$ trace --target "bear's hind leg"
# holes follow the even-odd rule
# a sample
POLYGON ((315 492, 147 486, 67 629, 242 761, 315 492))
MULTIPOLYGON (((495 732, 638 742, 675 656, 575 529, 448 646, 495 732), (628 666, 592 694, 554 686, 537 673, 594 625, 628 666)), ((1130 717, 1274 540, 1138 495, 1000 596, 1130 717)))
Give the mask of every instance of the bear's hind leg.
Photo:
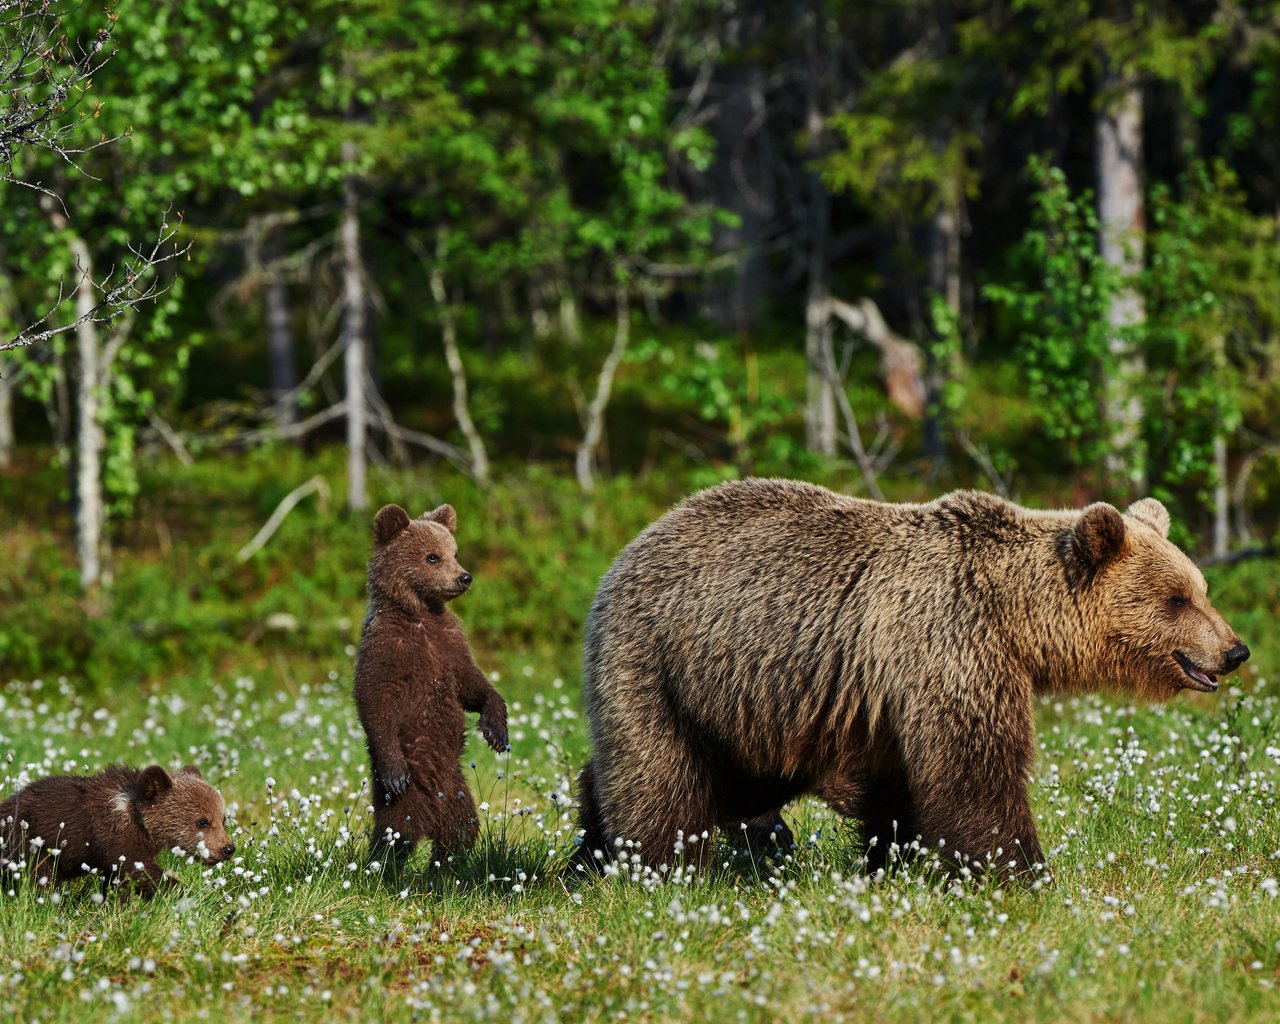
POLYGON ((579 803, 578 824, 583 833, 580 844, 570 860, 570 869, 574 870, 579 866, 587 866, 599 870, 603 865, 603 859, 610 854, 612 845, 607 838, 601 812, 592 762, 588 762, 579 775, 578 784, 578 799, 579 803))
POLYGON ((819 795, 835 812, 859 821, 861 835, 866 845, 867 871, 872 874, 889 865, 891 855, 905 853, 917 834, 915 813, 907 780, 902 774, 870 777, 854 776, 829 779, 824 782, 819 795))
POLYGON ((794 835, 782 817, 780 808, 761 814, 728 828, 729 839, 736 847, 743 848, 755 855, 777 855, 790 851, 795 845, 794 835))
POLYGON ((459 765, 454 763, 436 787, 426 786, 429 812, 423 836, 432 840, 432 859, 442 865, 455 855, 470 849, 478 836, 479 826, 476 807, 459 765))

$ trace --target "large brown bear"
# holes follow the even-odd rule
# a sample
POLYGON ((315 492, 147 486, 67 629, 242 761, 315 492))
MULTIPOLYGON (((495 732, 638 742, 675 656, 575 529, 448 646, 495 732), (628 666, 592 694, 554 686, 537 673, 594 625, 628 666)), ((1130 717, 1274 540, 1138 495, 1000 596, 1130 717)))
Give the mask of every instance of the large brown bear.
POLYGON ((377 513, 373 526, 375 549, 368 570, 369 607, 357 659, 354 695, 372 763, 375 851, 394 859, 408 854, 420 839, 432 839, 434 854, 441 859, 472 844, 478 829, 475 806, 459 764, 466 731, 463 712, 479 712, 478 729, 495 751, 507 749, 506 704, 474 663, 462 624, 444 605, 467 591, 473 577, 458 563, 455 509, 445 504, 413 521, 402 507, 389 504, 377 513))
POLYGON ((988 494, 958 491, 927 504, 888 504, 850 498, 804 482, 759 479, 725 484, 694 495, 651 525, 622 552, 602 581, 588 619, 584 649, 585 693, 593 750, 580 784, 583 857, 610 855, 619 841, 634 840, 648 865, 671 864, 678 839, 696 862, 714 826, 757 834, 779 824, 778 808, 801 793, 815 793, 861 824, 873 869, 895 838, 906 845, 916 836, 950 860, 995 861, 1004 872, 1043 861, 1026 791, 1035 753, 1034 700, 1037 694, 1112 686, 1149 698, 1166 699, 1184 688, 1209 692, 1250 654, 1211 605, 1198 567, 1166 539, 1170 518, 1160 502, 1144 498, 1123 513, 1102 502, 1080 511, 1030 511, 988 494))
POLYGON ((109 885, 122 885, 150 896, 162 882, 163 872, 156 860, 157 853, 177 848, 210 863, 225 861, 236 852, 225 831, 225 805, 218 791, 203 781, 197 768, 189 765, 171 776, 160 764, 141 769, 116 764, 95 777, 55 776, 35 780, 0 805, 0 876, 25 875, 43 885, 94 873, 109 885))

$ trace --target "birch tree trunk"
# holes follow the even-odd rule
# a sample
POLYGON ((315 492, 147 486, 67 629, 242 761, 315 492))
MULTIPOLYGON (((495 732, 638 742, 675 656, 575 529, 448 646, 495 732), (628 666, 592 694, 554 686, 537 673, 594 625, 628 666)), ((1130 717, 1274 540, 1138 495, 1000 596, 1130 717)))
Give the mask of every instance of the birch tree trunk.
MULTIPOLYGON (((365 341, 365 299, 360 247, 357 178, 349 173, 344 181, 342 216, 340 229, 344 291, 343 337, 348 459, 348 507, 356 513, 367 509, 367 411, 365 341)), ((354 142, 343 142, 342 153, 344 161, 351 165, 357 157, 354 142)))
MULTIPOLYGON (((12 395, 18 380, 17 360, 0 356, 0 470, 11 466, 14 444, 13 407, 12 395)), ((18 317, 11 279, 7 270, 0 266, 0 323, 16 322, 18 317)), ((0 261, 5 257, 4 249, 0 245, 0 261)))
POLYGON ((1212 555, 1218 559, 1226 556, 1230 542, 1230 506, 1228 482, 1228 463, 1226 438, 1218 433, 1214 438, 1213 445, 1215 471, 1214 494, 1214 522, 1212 555))
POLYGON ((102 468, 105 438, 100 419, 100 344, 97 327, 90 317, 96 301, 92 279, 92 258, 87 244, 76 234, 69 242, 79 273, 75 303, 76 317, 85 321, 77 328, 76 395, 77 427, 75 469, 75 511, 76 545, 82 591, 92 596, 100 587, 102 572, 101 560, 104 507, 102 468))
MULTIPOLYGON (((808 197, 809 239, 805 345, 806 357, 806 444, 809 450, 833 457, 836 450, 836 404, 827 367, 832 363, 832 331, 829 312, 830 298, 829 269, 829 204, 826 191, 818 175, 812 170, 806 172, 808 197)), ((807 154, 811 160, 819 155, 819 141, 824 125, 819 99, 819 78, 822 72, 818 38, 819 5, 813 3, 805 12, 805 43, 808 59, 806 110, 807 154)))
POLYGON ((0 359, 0 470, 11 467, 14 445, 13 410, 12 396, 16 371, 11 360, 7 361, 0 359))
POLYGON ((1133 283, 1143 266, 1144 203, 1142 185, 1143 106, 1140 84, 1108 66, 1101 81, 1102 99, 1096 118, 1096 165, 1100 250, 1106 263, 1115 269, 1122 283, 1111 304, 1108 320, 1113 332, 1109 341, 1116 371, 1104 384, 1104 409, 1111 436, 1105 469, 1109 478, 1139 493, 1145 489, 1146 465, 1141 436, 1142 408, 1138 389, 1143 371, 1143 361, 1128 334, 1145 320, 1143 302, 1133 283))
POLYGON ((269 370, 269 385, 274 407, 274 418, 278 427, 285 428, 293 426, 298 420, 297 400, 293 392, 297 385, 297 376, 289 302, 288 284, 282 272, 271 269, 282 254, 280 232, 271 232, 266 246, 267 254, 268 279, 264 288, 264 299, 269 370))
POLYGON ((472 476, 483 485, 487 485, 490 479, 490 468, 484 442, 469 413, 467 379, 457 340, 455 309, 449 299, 441 267, 445 254, 445 244, 442 236, 438 241, 436 256, 430 275, 430 285, 434 299, 440 311, 443 348, 451 376, 455 418, 468 444, 472 476))
MULTIPOLYGON (((960 315, 961 292, 960 241, 959 219, 954 208, 945 201, 940 201, 932 218, 929 231, 928 281, 931 292, 942 298, 955 319, 960 315)), ((924 411, 923 453, 935 467, 945 460, 946 452, 944 441, 945 425, 943 420, 942 395, 950 369, 938 356, 931 345, 925 348, 925 379, 926 399, 924 411)))
POLYGON ((575 467, 578 482, 583 490, 589 492, 594 488, 596 457, 603 434, 605 416, 615 375, 629 342, 630 332, 630 312, 629 293, 626 285, 619 283, 616 290, 616 322, 614 339, 597 381, 596 392, 588 408, 583 439, 576 452, 575 467))

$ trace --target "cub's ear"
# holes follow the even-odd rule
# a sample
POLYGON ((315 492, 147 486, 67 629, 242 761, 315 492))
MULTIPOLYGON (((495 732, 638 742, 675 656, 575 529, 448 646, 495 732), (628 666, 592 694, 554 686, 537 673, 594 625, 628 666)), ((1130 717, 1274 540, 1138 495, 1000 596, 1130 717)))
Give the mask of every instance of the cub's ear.
POLYGON ((1170 516, 1165 506, 1155 498, 1148 497, 1133 503, 1126 510, 1125 515, 1135 519, 1149 526, 1162 536, 1167 538, 1170 527, 1170 516))
POLYGON ((384 546, 397 536, 410 525, 410 517, 404 509, 397 505, 391 504, 380 509, 375 518, 373 528, 375 543, 379 546, 384 546))
POLYGON ((1101 568, 1119 555, 1125 543, 1125 525, 1121 515, 1113 506, 1099 501, 1085 508, 1074 528, 1075 546, 1083 561, 1095 569, 1101 568))
POLYGON ((172 779, 161 765, 151 765, 142 771, 137 782, 136 788, 139 799, 145 802, 153 802, 172 787, 172 779))
POLYGON ((451 533, 456 533, 457 516, 454 508, 448 504, 443 504, 432 511, 424 513, 420 518, 425 521, 432 521, 441 524, 451 533))
POLYGON ((203 779, 203 776, 197 766, 189 764, 183 766, 181 770, 182 774, 188 775, 198 779, 203 779))

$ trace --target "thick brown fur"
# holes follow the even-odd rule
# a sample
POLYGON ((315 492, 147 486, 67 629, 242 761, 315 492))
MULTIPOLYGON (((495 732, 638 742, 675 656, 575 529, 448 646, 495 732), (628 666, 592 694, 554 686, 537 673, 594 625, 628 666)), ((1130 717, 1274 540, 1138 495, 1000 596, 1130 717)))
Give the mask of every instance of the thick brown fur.
POLYGON ((783 803, 806 792, 820 795, 838 812, 860 821, 873 869, 883 863, 889 844, 919 838, 950 861, 995 859, 1002 870, 1019 870, 1043 860, 1026 790, 1035 750, 1033 700, 1038 693, 1112 687, 1159 701, 1185 689, 1215 689, 1212 673, 1231 672, 1249 653, 1208 601, 1204 579, 1194 564, 1166 538, 1169 514, 1152 498, 1134 504, 1125 515, 1101 502, 1081 511, 1030 511, 985 493, 957 492, 920 506, 853 499, 799 481, 747 480, 696 493, 648 528, 623 551, 600 584, 586 627, 584 684, 593 750, 580 787, 585 851, 612 851, 618 837, 636 841, 649 865, 671 864, 676 839, 720 827, 764 836, 783 803))
POLYGON ((463 627, 444 604, 468 590, 472 577, 458 564, 455 510, 446 504, 413 521, 401 507, 390 504, 379 511, 374 522, 375 551, 369 563, 368 584, 370 601, 356 665, 355 702, 366 736, 372 766, 375 849, 392 856, 407 855, 420 840, 431 839, 434 855, 441 859, 472 844, 478 829, 475 806, 459 765, 465 736, 464 712, 479 712, 478 730, 495 751, 507 748, 506 704, 475 664, 463 627))
POLYGON ((120 884, 150 896, 164 878, 156 854, 176 848, 211 863, 228 859, 236 852, 225 831, 225 804, 218 791, 204 782, 195 766, 187 766, 172 776, 157 764, 141 769, 117 764, 92 777, 56 776, 35 780, 0 805, 0 877, 7 879, 14 869, 44 885, 94 873, 107 884, 120 884))

